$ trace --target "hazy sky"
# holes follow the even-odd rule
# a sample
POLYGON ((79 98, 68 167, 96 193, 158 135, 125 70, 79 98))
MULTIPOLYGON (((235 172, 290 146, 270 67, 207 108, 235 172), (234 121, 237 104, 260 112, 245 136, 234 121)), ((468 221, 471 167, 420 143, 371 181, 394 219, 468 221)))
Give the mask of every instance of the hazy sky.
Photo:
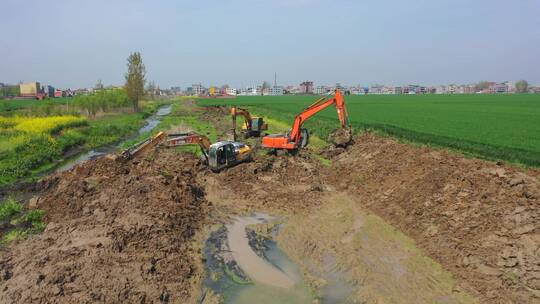
POLYGON ((476 82, 483 79, 496 81, 526 79, 533 83, 540 83, 540 0, 278 0, 274 1, 254 0, 190 1, 96 0, 92 1, 74 0, 0 0, 0 82, 39 81, 62 87, 78 87, 93 86, 99 78, 106 84, 122 84, 127 55, 133 51, 140 51, 147 66, 147 78, 166 88, 176 84, 185 87, 200 82, 206 85, 226 84, 241 86, 273 80, 274 71, 278 76, 278 84, 297 84, 303 80, 311 80, 318 84, 368 85, 378 83, 393 85, 415 83, 427 84, 476 82))

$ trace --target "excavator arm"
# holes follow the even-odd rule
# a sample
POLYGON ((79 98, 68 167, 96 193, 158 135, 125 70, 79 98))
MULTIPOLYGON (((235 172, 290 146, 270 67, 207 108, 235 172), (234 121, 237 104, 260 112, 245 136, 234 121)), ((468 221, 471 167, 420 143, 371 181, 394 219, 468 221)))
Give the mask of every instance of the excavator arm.
POLYGON ((250 130, 251 128, 251 118, 252 120, 250 113, 246 109, 240 108, 233 106, 230 111, 232 118, 232 127, 233 137, 235 141, 237 137, 236 134, 236 117, 240 115, 244 117, 246 130, 250 130))
POLYGON ((329 99, 325 100, 322 98, 318 100, 303 111, 303 112, 296 116, 290 135, 291 141, 300 142, 301 128, 304 122, 324 109, 330 106, 335 104, 339 120, 342 128, 347 128, 349 124, 348 119, 348 115, 346 111, 344 100, 342 93, 338 90, 336 90, 335 96, 329 99))
POLYGON ((191 144, 195 144, 199 145, 204 156, 207 162, 208 160, 208 151, 210 147, 211 143, 208 137, 202 135, 190 133, 183 133, 179 134, 169 134, 165 145, 170 147, 177 146, 187 145, 191 144))
POLYGON ((282 135, 269 135, 264 137, 262 143, 263 147, 273 149, 278 149, 295 150, 303 146, 302 139, 303 133, 308 132, 302 129, 303 123, 324 109, 332 105, 335 105, 342 129, 348 132, 350 136, 350 129, 347 112, 343 96, 340 90, 336 90, 334 97, 328 99, 322 98, 318 100, 296 116, 295 120, 288 136, 282 135))

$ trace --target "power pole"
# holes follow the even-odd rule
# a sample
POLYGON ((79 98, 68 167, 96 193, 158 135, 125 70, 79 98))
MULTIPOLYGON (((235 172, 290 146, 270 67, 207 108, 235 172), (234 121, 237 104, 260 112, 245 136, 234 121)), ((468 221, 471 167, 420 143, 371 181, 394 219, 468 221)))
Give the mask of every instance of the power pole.
POLYGON ((275 71, 275 74, 274 77, 275 75, 274 80, 274 87, 277 87, 277 74, 275 71))

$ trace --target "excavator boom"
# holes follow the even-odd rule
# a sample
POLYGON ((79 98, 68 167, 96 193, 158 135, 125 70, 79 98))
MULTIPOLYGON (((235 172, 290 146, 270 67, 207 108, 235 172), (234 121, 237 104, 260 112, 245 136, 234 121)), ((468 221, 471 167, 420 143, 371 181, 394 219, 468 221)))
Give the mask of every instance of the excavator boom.
POLYGON ((139 156, 153 147, 162 146, 173 147, 187 145, 199 145, 205 159, 205 164, 209 166, 211 170, 216 171, 233 166, 239 163, 251 160, 251 148, 243 143, 230 141, 222 141, 212 144, 207 136, 192 133, 166 134, 160 131, 158 134, 132 146, 121 153, 121 159, 126 160, 132 159, 139 156))
POLYGON ((280 149, 295 150, 304 145, 308 144, 303 142, 302 138, 308 136, 307 130, 301 128, 304 122, 324 109, 332 105, 335 105, 342 129, 350 129, 348 118, 348 114, 345 106, 345 102, 342 94, 340 90, 336 90, 334 97, 328 99, 322 98, 319 99, 299 114, 296 117, 292 127, 288 135, 269 135, 264 137, 262 141, 263 147, 273 149, 280 149))

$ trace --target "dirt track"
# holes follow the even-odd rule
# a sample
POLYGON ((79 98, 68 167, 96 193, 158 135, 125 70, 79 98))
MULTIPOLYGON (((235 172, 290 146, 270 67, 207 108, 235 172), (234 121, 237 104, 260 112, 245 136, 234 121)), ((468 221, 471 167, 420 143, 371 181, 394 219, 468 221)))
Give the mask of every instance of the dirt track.
MULTIPOLYGON (((291 218, 327 213, 333 217, 327 197, 338 194, 346 196, 352 207, 375 213, 414 240, 419 248, 457 278, 457 286, 486 303, 533 303, 540 298, 540 213, 539 209, 540 185, 538 172, 518 170, 513 167, 472 159, 442 151, 405 145, 370 133, 356 139, 356 144, 346 150, 325 151, 333 165, 325 166, 308 152, 292 157, 259 156, 252 162, 215 174, 203 169, 194 157, 167 150, 160 150, 126 166, 104 159, 89 162, 70 171, 47 179, 37 207, 46 210, 49 224, 43 234, 5 250, 1 257, 2 276, 0 298, 2 302, 27 302, 44 300, 63 303, 100 301, 105 302, 163 302, 189 298, 192 284, 197 282, 200 271, 195 260, 198 255, 191 243, 196 232, 216 219, 212 214, 228 215, 250 211, 263 211, 291 218)), ((431 277, 422 278, 421 272, 417 277, 403 277, 426 280, 425 288, 452 293, 452 284, 442 291, 431 277)), ((358 233, 359 225, 353 218, 350 225, 343 228, 346 235, 358 233)), ((315 227, 323 234, 331 230, 321 216, 315 227)), ((320 252, 339 252, 339 248, 325 248, 323 244, 312 244, 320 252)), ((300 231, 305 238, 318 231, 300 231)), ((423 300, 402 297, 409 304, 423 300)), ((211 112, 205 119, 216 121, 211 112)), ((374 294, 370 303, 381 299, 374 294)), ((391 246, 380 250, 391 251, 391 246)))

